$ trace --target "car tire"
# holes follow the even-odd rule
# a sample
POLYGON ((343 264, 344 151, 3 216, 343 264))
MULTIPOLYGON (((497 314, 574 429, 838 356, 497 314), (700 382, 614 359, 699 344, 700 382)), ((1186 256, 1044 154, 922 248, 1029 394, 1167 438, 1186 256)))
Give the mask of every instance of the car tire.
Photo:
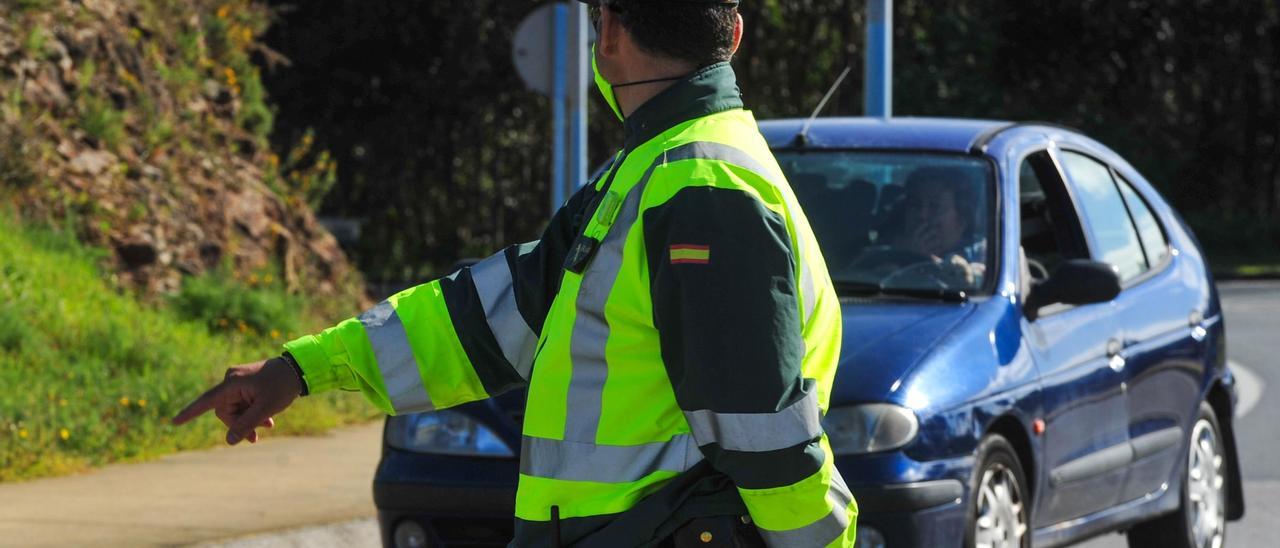
POLYGON ((977 449, 976 465, 970 484, 964 546, 974 548, 1030 548, 1032 537, 1029 492, 1023 468, 1012 445, 1001 435, 993 434, 984 438, 977 449))
POLYGON ((1155 546, 1171 548, 1220 548, 1226 540, 1227 469, 1228 461, 1225 457, 1220 428, 1214 409, 1202 401, 1185 450, 1187 456, 1184 466, 1179 508, 1174 512, 1137 524, 1127 532, 1128 543, 1131 548, 1143 548, 1155 546))

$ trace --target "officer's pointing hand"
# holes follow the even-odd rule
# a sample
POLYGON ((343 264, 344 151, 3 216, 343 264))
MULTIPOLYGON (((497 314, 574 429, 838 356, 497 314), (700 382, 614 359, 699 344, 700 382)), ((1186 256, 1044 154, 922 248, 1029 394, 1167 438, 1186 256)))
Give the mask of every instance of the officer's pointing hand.
POLYGON ((223 381, 203 394, 175 416, 171 421, 176 425, 181 425, 211 410, 228 428, 227 443, 234 445, 246 439, 252 443, 258 440, 256 428, 260 426, 270 428, 274 426, 272 416, 288 407, 301 393, 301 382, 291 365, 279 357, 264 361, 247 363, 228 369, 223 381))

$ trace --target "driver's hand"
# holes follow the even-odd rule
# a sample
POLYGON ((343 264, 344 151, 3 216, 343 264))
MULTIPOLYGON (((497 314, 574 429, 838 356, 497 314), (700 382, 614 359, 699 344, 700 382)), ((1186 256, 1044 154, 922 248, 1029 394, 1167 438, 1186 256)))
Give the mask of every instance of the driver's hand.
POLYGON ((973 285, 978 277, 985 273, 985 265, 981 263, 971 263, 959 255, 953 255, 946 261, 938 257, 934 257, 935 263, 944 266, 948 271, 952 273, 959 279, 963 279, 967 285, 973 285))
POLYGON ((940 235, 936 226, 932 223, 925 222, 913 226, 907 238, 907 248, 914 251, 927 254, 937 241, 940 235))
POLYGON ((287 408, 301 393, 301 381, 291 365, 279 357, 264 361, 244 364, 228 369, 223 381, 200 396, 172 419, 173 424, 181 425, 211 410, 229 428, 226 438, 227 444, 234 445, 244 439, 255 443, 258 438, 256 427, 270 428, 274 426, 273 416, 287 408))

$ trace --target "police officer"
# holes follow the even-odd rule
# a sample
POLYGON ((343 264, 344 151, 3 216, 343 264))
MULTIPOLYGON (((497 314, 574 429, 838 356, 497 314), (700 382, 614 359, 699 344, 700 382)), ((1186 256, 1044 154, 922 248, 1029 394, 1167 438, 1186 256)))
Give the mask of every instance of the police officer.
POLYGON ((528 403, 523 428, 514 546, 684 546, 852 546, 857 508, 835 465, 819 420, 827 406, 839 351, 841 312, 814 234, 742 98, 729 62, 744 32, 736 0, 586 0, 599 34, 593 55, 596 85, 625 130, 625 140, 606 172, 567 200, 538 241, 514 246, 449 276, 396 294, 358 317, 285 344, 282 357, 231 368, 225 379, 174 418, 180 424, 212 409, 229 428, 227 442, 256 441, 257 431, 299 396, 334 389, 359 390, 375 405, 391 415, 442 409, 527 385, 528 403))

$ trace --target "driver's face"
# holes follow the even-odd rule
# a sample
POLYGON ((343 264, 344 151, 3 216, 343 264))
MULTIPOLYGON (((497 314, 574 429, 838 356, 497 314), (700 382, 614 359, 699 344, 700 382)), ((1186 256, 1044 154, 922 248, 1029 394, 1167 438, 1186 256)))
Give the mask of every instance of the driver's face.
POLYGON ((907 230, 920 236, 915 243, 918 251, 936 255, 952 248, 959 242, 966 227, 961 214, 957 208, 954 192, 940 184, 925 184, 909 189, 906 202, 905 218, 907 230))

